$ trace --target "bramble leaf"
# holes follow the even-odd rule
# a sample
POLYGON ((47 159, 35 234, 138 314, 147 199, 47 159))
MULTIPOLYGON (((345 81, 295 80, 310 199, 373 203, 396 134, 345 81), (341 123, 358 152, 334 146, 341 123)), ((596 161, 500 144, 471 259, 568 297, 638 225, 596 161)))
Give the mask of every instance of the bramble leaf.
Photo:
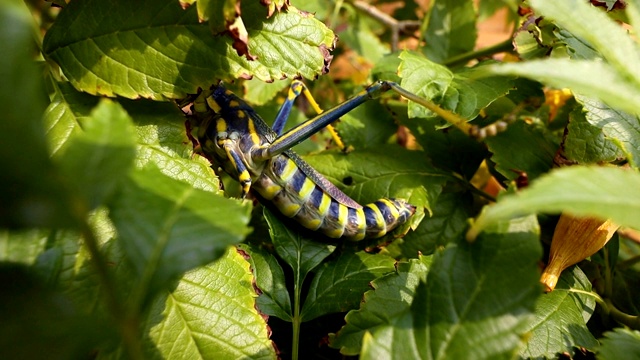
POLYGON ((428 46, 423 47, 423 51, 429 59, 437 63, 442 63, 450 58, 470 51, 474 49, 477 35, 476 20, 477 17, 474 2, 470 0, 450 0, 446 1, 437 1, 433 3, 428 15, 424 20, 426 23, 426 32, 422 35, 428 46))
POLYGON ((276 352, 268 334, 268 327, 265 321, 255 308, 255 294, 252 284, 252 275, 248 264, 234 248, 230 246, 217 261, 185 274, 172 291, 156 298, 147 317, 144 321, 145 346, 152 355, 163 358, 198 358, 205 359, 276 358, 276 352))
POLYGON ((372 281, 373 290, 367 291, 364 295, 364 299, 359 309, 350 311, 345 317, 346 323, 337 334, 330 334, 330 347, 339 348, 341 353, 345 355, 355 355, 359 353, 362 345, 362 338, 366 332, 373 332, 377 327, 388 324, 398 315, 408 310, 411 305, 416 288, 420 281, 424 281, 431 261, 431 257, 423 257, 419 260, 414 258, 407 263, 400 263, 396 271, 372 281))
POLYGON ((334 39, 333 33, 311 15, 295 10, 277 13, 272 18, 249 17, 247 25, 252 53, 262 54, 257 60, 251 61, 237 53, 229 37, 213 37, 207 24, 198 23, 196 6, 183 10, 175 0, 149 1, 133 4, 123 0, 95 1, 72 2, 64 8, 44 38, 44 54, 59 65, 74 87, 92 94, 117 95, 130 98, 173 99, 196 93, 198 88, 208 87, 217 79, 249 78, 254 76, 264 81, 270 81, 284 77, 302 77, 313 78, 325 72, 334 39))
POLYGON ((270 316, 275 316, 283 320, 288 321, 292 321, 292 312, 291 299, 287 289, 283 269, 272 254, 255 246, 248 244, 239 244, 237 248, 247 253, 249 262, 256 281, 256 285, 260 291, 256 303, 260 312, 270 316))
POLYGON ((590 216, 608 219, 621 226, 628 226, 634 228, 640 228, 640 220, 636 215, 640 210, 640 175, 636 170, 613 167, 580 166, 572 166, 553 170, 549 173, 541 177, 527 188, 517 193, 501 197, 497 203, 486 207, 476 220, 467 234, 468 239, 473 239, 481 231, 492 224, 505 219, 539 212, 554 213, 567 212, 576 216, 590 216))
POLYGON ((597 341, 589 331, 586 324, 595 308, 595 298, 587 294, 572 292, 574 290, 591 292, 591 285, 586 276, 577 266, 570 271, 564 271, 555 290, 539 297, 535 308, 535 319, 528 324, 527 329, 530 334, 526 343, 526 347, 521 350, 520 355, 524 358, 552 358, 561 353, 572 353, 574 348, 584 348, 593 351, 597 345, 597 341))
POLYGON ((443 184, 452 178, 436 169, 424 158, 417 156, 420 152, 414 152, 392 145, 360 150, 356 150, 347 154, 329 151, 304 157, 310 164, 348 195, 363 204, 375 201, 382 197, 404 198, 415 206, 422 206, 430 211, 442 189, 443 184))
POLYGON ((388 325, 377 328, 370 336, 365 336, 361 357, 365 359, 386 358, 431 358, 448 359, 473 358, 510 359, 518 348, 540 290, 537 265, 541 252, 539 241, 539 229, 535 217, 531 216, 503 223, 484 234, 478 242, 470 243, 463 240, 451 244, 442 252, 435 255, 425 282, 418 285, 410 310, 398 316, 388 325))
POLYGON ((0 125, 0 186, 0 226, 5 227, 46 226, 63 227, 74 225, 70 195, 63 186, 48 155, 44 129, 41 120, 47 101, 40 71, 33 60, 33 56, 36 45, 33 41, 33 19, 27 6, 20 2, 11 2, 0 7, 0 41, 4 49, 4 55, 0 57, 0 106, 3 110, 0 125))
POLYGON ((118 232, 119 240, 123 250, 142 282, 139 292, 145 297, 165 287, 169 281, 176 278, 186 271, 214 260, 220 256, 228 246, 242 241, 249 232, 247 225, 249 220, 249 206, 193 187, 189 184, 166 177, 157 169, 148 168, 134 171, 122 185, 113 201, 109 204, 111 217, 118 232))
POLYGON ((640 356, 640 332, 636 330, 632 330, 623 328, 617 328, 612 331, 605 333, 600 346, 597 351, 597 359, 610 360, 626 358, 632 359, 640 356))
POLYGON ((308 290, 308 294, 301 312, 302 321, 308 321, 320 316, 336 312, 343 312, 357 307, 365 291, 369 290, 371 281, 394 270, 394 258, 379 254, 368 254, 364 252, 344 252, 330 262, 326 262, 317 270, 308 290))

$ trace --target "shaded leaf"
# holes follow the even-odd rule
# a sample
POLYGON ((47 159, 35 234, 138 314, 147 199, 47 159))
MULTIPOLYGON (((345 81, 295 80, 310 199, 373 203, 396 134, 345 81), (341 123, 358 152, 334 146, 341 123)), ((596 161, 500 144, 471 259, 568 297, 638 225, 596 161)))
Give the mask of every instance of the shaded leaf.
POLYGON ((254 76, 264 81, 270 81, 284 77, 302 77, 313 78, 325 72, 334 39, 333 33, 310 15, 295 11, 277 13, 267 21, 253 16, 247 26, 253 53, 262 54, 256 61, 250 61, 236 53, 232 46, 233 40, 227 37, 212 37, 208 25, 199 23, 195 6, 183 11, 175 0, 149 1, 133 4, 122 0, 100 1, 73 2, 64 8, 44 38, 44 54, 60 65, 64 73, 75 87, 92 94, 118 95, 130 98, 144 97, 159 100, 166 98, 182 98, 210 85, 216 79, 248 78, 254 76))
POLYGON ((518 63, 505 63, 486 67, 491 74, 516 75, 539 81, 549 86, 560 88, 569 88, 578 93, 587 96, 597 98, 612 107, 634 114, 640 114, 640 88, 629 82, 623 77, 609 64, 596 60, 584 60, 552 59, 530 61, 518 63))
POLYGON ((309 272, 317 266, 328 256, 335 250, 336 246, 331 244, 310 240, 303 235, 311 233, 297 231, 286 225, 271 211, 265 207, 264 214, 270 229, 270 234, 277 254, 288 264, 289 264, 294 272, 294 278, 301 283, 309 272))
POLYGON ((451 178, 433 167, 425 157, 420 156, 421 152, 410 151, 393 145, 388 145, 360 150, 356 150, 348 154, 328 151, 320 154, 309 155, 304 157, 311 165, 352 198, 363 204, 375 201, 381 197, 390 197, 407 199, 411 204, 420 207, 424 207, 430 211, 445 182, 451 178))
POLYGON ((499 224, 475 243, 469 243, 463 240, 449 246, 442 252, 435 255, 425 282, 418 285, 410 311, 396 318, 395 322, 385 328, 378 329, 368 341, 365 337, 362 358, 373 358, 372 354, 387 354, 388 358, 431 358, 448 359, 471 358, 511 358, 518 347, 540 290, 537 265, 541 252, 538 236, 539 230, 535 217, 527 217, 499 224))
POLYGON ((584 348, 593 351, 597 345, 597 341, 589 331, 586 324, 595 308, 595 298, 587 294, 572 292, 574 290, 590 292, 592 287, 588 279, 578 267, 573 267, 572 271, 565 271, 560 278, 557 286, 554 291, 544 294, 538 298, 535 311, 535 319, 528 324, 529 336, 525 347, 520 351, 520 355, 525 358, 553 358, 562 353, 572 353, 575 348, 584 348))
POLYGON ((601 128, 589 122, 583 109, 577 107, 570 115, 570 121, 567 128, 568 130, 566 137, 563 143, 565 157, 570 160, 583 164, 605 162, 611 162, 623 155, 613 142, 605 137, 601 128))
POLYGON ((424 281, 431 261, 431 257, 424 257, 419 260, 415 259, 411 260, 407 263, 399 263, 397 271, 374 280, 371 284, 373 289, 366 292, 360 309, 351 311, 345 316, 346 323, 336 335, 330 335, 330 347, 339 348, 341 353, 345 355, 355 355, 359 353, 362 345, 362 338, 366 332, 373 332, 379 327, 391 323, 397 315, 407 311, 411 304, 415 290, 420 281, 424 281))
POLYGON ((167 282, 179 276, 186 271, 209 262, 219 257, 228 246, 242 241, 248 233, 249 207, 234 201, 194 188, 190 185, 164 176, 157 169, 134 170, 109 206, 111 210, 110 214, 118 233, 122 248, 143 283, 138 290, 144 297, 166 286, 167 282))
POLYGON ((422 36, 427 45, 422 49, 428 58, 435 62, 442 63, 449 58, 474 50, 477 35, 476 20, 477 17, 474 2, 470 0, 440 0, 433 3, 428 14, 424 20, 426 23, 426 31, 422 36))
POLYGON ((309 287, 308 293, 301 312, 302 321, 308 321, 325 314, 337 312, 343 312, 357 307, 365 291, 370 290, 370 281, 394 270, 394 258, 379 254, 368 254, 364 252, 353 253, 345 252, 340 254, 337 258, 323 264, 316 272, 312 282, 309 287))
POLYGON ((585 116, 588 122, 601 130, 608 143, 616 144, 625 154, 627 158, 636 168, 640 167, 640 120, 638 115, 633 115, 613 109, 598 101, 581 96, 576 96, 577 101, 582 104, 585 111, 585 116))
POLYGON ((250 244, 239 244, 237 248, 247 253, 249 262, 255 279, 256 285, 260 291, 256 303, 260 312, 270 316, 275 316, 283 320, 288 321, 292 321, 292 314, 291 299, 287 289, 283 270, 275 257, 266 251, 250 244))
POLYGON ((5 227, 46 226, 70 226, 76 222, 72 220, 71 203, 67 190, 63 188, 48 156, 45 134, 41 120, 47 101, 40 70, 35 66, 32 18, 26 5, 21 2, 10 2, 0 8, 0 43, 2 43, 5 55, 0 58, 0 106, 3 110, 0 120, 0 182, 0 225, 5 227))
POLYGON ((640 332, 636 330, 632 330, 623 328, 617 328, 612 331, 605 333, 605 337, 601 341, 601 345, 597 350, 598 359, 605 360, 622 359, 627 358, 631 359, 640 357, 640 332))
POLYGON ((401 124, 405 126, 411 130, 411 134, 415 136, 417 141, 422 147, 425 153, 436 167, 460 174, 466 179, 471 179, 484 159, 486 158, 488 154, 486 146, 472 138, 455 127, 451 127, 443 129, 437 129, 441 123, 440 119, 400 119, 401 124))
POLYGON ((474 238, 480 231, 494 223, 505 219, 539 212, 554 213, 567 212, 576 216, 590 216, 608 219, 621 226, 628 226, 634 228, 640 228, 640 221, 636 215, 640 209, 640 174, 633 170, 614 167, 573 166, 552 170, 549 174, 542 176, 527 188, 515 194, 502 196, 496 204, 486 207, 480 216, 476 220, 467 234, 467 238, 474 238))
POLYGON ((398 126, 383 105, 378 102, 367 102, 341 117, 338 127, 339 133, 344 143, 348 146, 352 146, 356 149, 360 149, 376 147, 389 143, 392 136, 396 134, 398 126))
POLYGON ((545 129, 519 121, 512 124, 503 132, 485 139, 489 149, 492 154, 491 161, 495 163, 495 167, 498 172, 508 180, 513 180, 517 178, 521 172, 525 172, 529 180, 533 180, 546 173, 552 168, 554 161, 554 156, 559 146, 549 135, 544 132, 545 129))
POLYGON ((468 219, 471 215, 471 208, 472 198, 468 194, 445 192, 439 196, 436 203, 431 217, 425 217, 416 230, 408 233, 402 238, 395 241, 387 246, 387 250, 394 255, 396 247, 403 257, 408 258, 415 258, 420 253, 425 255, 432 254, 440 247, 442 247, 455 240, 461 238, 465 231, 468 219))
POLYGON ((252 275, 248 264, 234 248, 229 247, 223 256, 213 263, 185 274, 172 291, 156 298, 144 323, 146 357, 153 359, 195 359, 236 359, 241 358, 264 359, 276 359, 275 347, 269 338, 266 322, 255 309, 255 294, 252 284, 252 275))
POLYGON ((87 202, 88 206, 92 209, 101 204, 115 189, 117 184, 125 177, 132 166, 135 155, 134 134, 131 119, 120 105, 104 98, 91 113, 90 118, 85 121, 83 132, 72 138, 59 160, 62 174, 67 177, 72 186, 87 202))
POLYGON ((68 297, 49 288, 27 268, 20 265, 2 263, 0 267, 0 281, 3 287, 0 297, 0 316, 3 320, 0 324, 0 357, 7 359, 36 359, 44 356, 48 359, 90 358, 96 347, 107 341, 112 341, 114 334, 110 324, 80 311, 68 297))

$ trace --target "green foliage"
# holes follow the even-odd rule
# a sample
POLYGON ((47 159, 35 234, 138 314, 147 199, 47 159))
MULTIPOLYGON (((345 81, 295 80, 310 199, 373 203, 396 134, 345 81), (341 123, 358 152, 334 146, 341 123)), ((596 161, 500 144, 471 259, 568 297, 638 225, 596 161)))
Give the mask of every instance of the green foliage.
MULTIPOLYGON (((600 217, 630 229, 639 229, 640 197, 640 48, 635 35, 640 27, 640 1, 629 1, 625 10, 614 2, 528 0, 532 12, 517 18, 519 1, 433 0, 427 9, 412 1, 397 9, 383 1, 307 1, 172 0, 132 2, 121 0, 56 1, 60 8, 35 0, 25 4, 7 0, 0 5, 0 77, 0 167, 0 358, 33 358, 162 359, 185 358, 219 359, 357 355, 374 359, 550 358, 587 352, 605 360, 639 353, 638 290, 640 246, 618 235, 600 252, 564 271, 554 292, 544 294, 538 281, 558 213, 600 217), (348 148, 339 149, 321 132, 294 148, 314 168, 360 204, 386 197, 403 198, 417 208, 409 223, 382 238, 354 243, 332 240, 303 228, 255 201, 233 199, 237 185, 197 152, 186 118, 196 93, 222 80, 269 122, 273 121, 293 78, 302 78, 323 109, 329 110, 376 80, 394 81, 417 96, 408 101, 391 91, 350 111, 334 124, 348 148), (506 7, 509 23, 518 20, 510 42, 478 50, 479 21, 506 7), (500 51, 519 61, 500 61, 500 51)), ((307 101, 299 98, 286 128, 316 115, 307 101)))

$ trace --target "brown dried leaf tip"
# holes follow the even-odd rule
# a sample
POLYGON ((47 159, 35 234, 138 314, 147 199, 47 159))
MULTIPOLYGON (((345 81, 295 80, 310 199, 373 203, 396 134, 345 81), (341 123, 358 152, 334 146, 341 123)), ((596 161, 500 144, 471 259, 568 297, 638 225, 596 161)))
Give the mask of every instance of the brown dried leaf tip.
POLYGON ((568 267, 577 263, 594 254, 602 248, 608 242, 619 227, 609 220, 603 220, 587 217, 574 217, 568 214, 563 213, 560 218, 554 232, 550 251, 549 262, 542 275, 540 280, 545 286, 547 291, 552 291, 555 287, 562 271, 568 267))

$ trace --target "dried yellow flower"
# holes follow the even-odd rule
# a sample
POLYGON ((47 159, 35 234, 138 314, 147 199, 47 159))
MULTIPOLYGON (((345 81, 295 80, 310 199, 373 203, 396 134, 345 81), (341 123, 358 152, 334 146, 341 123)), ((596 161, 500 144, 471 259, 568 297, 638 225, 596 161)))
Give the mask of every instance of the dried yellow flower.
POLYGON ((552 291, 555 287, 562 271, 568 267, 575 264, 599 251, 611 238, 619 226, 613 223, 609 220, 602 220, 594 218, 582 218, 576 217, 563 213, 560 218, 554 232, 550 251, 549 262, 542 275, 540 280, 546 287, 546 291, 552 291))

